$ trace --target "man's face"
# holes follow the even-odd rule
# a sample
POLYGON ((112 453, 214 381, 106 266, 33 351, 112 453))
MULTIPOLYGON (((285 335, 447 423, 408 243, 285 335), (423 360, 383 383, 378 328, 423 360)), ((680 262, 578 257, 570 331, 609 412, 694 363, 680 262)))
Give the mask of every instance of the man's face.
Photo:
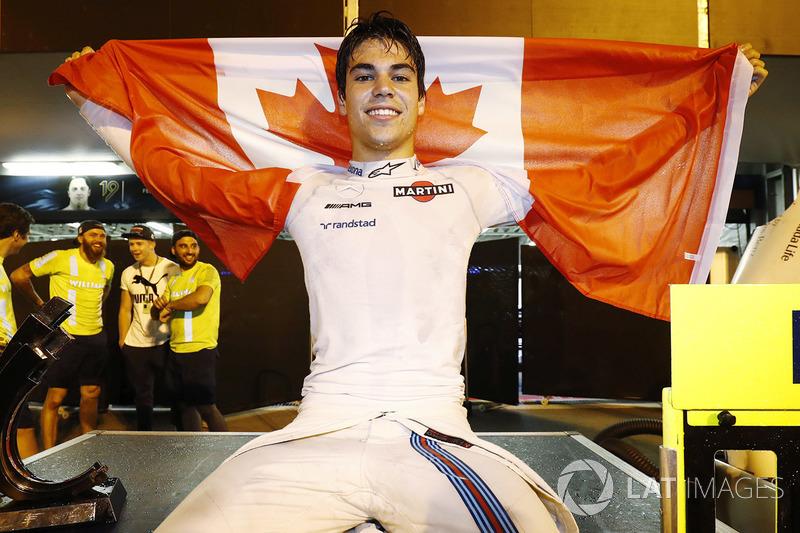
POLYGON ((103 257, 107 244, 105 231, 101 229, 95 228, 96 229, 91 229, 78 236, 78 241, 86 256, 88 258, 92 261, 96 261, 103 257))
POLYGON ((177 262, 181 269, 186 270, 192 267, 197 262, 199 254, 199 244, 193 237, 187 236, 180 239, 173 245, 172 250, 173 255, 176 257, 177 262))
POLYGON ((90 193, 90 189, 88 184, 84 178, 76 178, 71 180, 68 189, 68 196, 70 200, 70 204, 74 206, 85 206, 88 201, 90 193))
POLYGON ((339 108, 341 115, 347 115, 353 147, 353 159, 360 161, 377 161, 385 159, 404 158, 414 156, 414 136, 418 116, 424 112, 425 98, 419 98, 417 75, 406 50, 394 44, 388 51, 384 42, 371 40, 363 43, 355 50, 348 64, 345 98, 339 97, 339 108))
POLYGON ((150 256, 150 255, 155 253, 155 242, 151 240, 141 239, 129 239, 129 249, 134 259, 139 262, 145 262, 150 256))

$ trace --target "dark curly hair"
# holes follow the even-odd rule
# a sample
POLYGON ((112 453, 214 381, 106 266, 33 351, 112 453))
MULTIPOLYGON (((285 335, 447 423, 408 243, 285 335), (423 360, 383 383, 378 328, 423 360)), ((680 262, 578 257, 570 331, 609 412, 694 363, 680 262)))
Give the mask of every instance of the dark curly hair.
POLYGON ((16 230, 22 236, 27 235, 30 230, 30 226, 34 223, 34 219, 28 211, 18 205, 10 203, 0 203, 0 239, 11 237, 16 230))
POLYGON ((366 18, 359 17, 350 25, 338 51, 335 71, 339 95, 344 99, 345 95, 347 68, 354 52, 364 42, 373 40, 385 43, 387 50, 396 45, 406 50, 416 72, 418 84, 419 98, 422 99, 425 95, 424 75, 425 71, 425 59, 420 45, 416 37, 406 24, 395 18, 388 11, 379 11, 366 18))

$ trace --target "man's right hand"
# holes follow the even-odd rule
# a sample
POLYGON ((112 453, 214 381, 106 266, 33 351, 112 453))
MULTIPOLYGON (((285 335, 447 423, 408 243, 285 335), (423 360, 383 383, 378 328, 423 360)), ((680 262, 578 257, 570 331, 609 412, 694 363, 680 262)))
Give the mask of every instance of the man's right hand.
POLYGON ((153 302, 154 307, 160 310, 164 309, 166 306, 169 300, 163 295, 161 295, 156 298, 153 302))

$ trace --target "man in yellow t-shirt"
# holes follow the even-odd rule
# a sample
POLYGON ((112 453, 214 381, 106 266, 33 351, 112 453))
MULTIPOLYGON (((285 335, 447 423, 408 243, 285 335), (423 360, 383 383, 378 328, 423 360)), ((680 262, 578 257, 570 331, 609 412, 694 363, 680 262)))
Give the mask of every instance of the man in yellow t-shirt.
MULTIPOLYGON (((35 221, 29 212, 17 205, 3 202, 0 206, 0 353, 2 353, 16 332, 17 328, 11 296, 12 285, 3 265, 4 259, 18 253, 23 246, 27 243, 31 225, 35 221)), ((38 452, 32 417, 29 409, 26 404, 20 411, 17 433, 17 446, 20 457, 24 459, 38 452)))
POLYGON ((217 343, 220 313, 220 275, 212 265, 198 261, 200 248, 197 236, 190 230, 180 230, 173 235, 171 251, 181 271, 169 280, 167 291, 153 303, 160 311, 160 319, 165 322, 171 320, 170 350, 165 371, 165 379, 181 409, 184 431, 200 431, 205 420, 210 431, 227 431, 227 425, 216 405, 216 361, 218 357, 217 343))
POLYGON ((78 248, 66 250, 55 250, 20 267, 12 273, 11 280, 35 305, 40 306, 44 303, 35 290, 31 281, 32 277, 49 276, 51 297, 58 296, 73 304, 70 316, 61 325, 63 329, 73 336, 74 340, 59 353, 59 359, 49 367, 41 382, 48 388, 41 415, 42 440, 45 449, 55 446, 57 439, 58 410, 74 377, 78 376, 80 387, 80 420, 82 433, 96 429, 98 400, 108 356, 106 337, 103 327, 102 305, 109 292, 114 272, 113 263, 104 257, 106 246, 106 233, 103 224, 94 220, 86 220, 79 226, 77 240, 78 248))

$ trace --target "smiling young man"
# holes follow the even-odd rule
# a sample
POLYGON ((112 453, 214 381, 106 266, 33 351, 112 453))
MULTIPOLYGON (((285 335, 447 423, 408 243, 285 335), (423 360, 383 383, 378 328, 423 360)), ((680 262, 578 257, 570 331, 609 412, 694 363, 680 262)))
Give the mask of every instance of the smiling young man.
POLYGON ((170 334, 169 325, 162 322, 152 315, 155 299, 166 291, 168 280, 178 273, 178 265, 172 261, 157 255, 155 235, 147 225, 134 225, 129 232, 125 233, 121 237, 128 239, 129 249, 135 262, 122 272, 120 284, 121 290, 119 317, 119 344, 126 362, 126 368, 136 394, 135 398, 137 429, 141 431, 152 431, 153 419, 154 387, 157 378, 163 374, 170 334))
POLYGON ((171 251, 179 267, 178 273, 169 279, 166 291, 155 300, 154 304, 160 311, 160 321, 170 323, 171 333, 165 376, 166 383, 181 410, 183 429, 189 431, 201 431, 204 420, 210 431, 227 431, 227 424, 216 406, 216 362, 219 356, 217 347, 220 313, 220 299, 221 287, 219 274, 213 266, 198 260, 200 251, 199 238, 190 230, 180 230, 173 235, 171 251))
POLYGON ((418 83, 417 64, 401 44, 373 40, 364 42, 354 50, 346 69, 339 68, 336 75, 346 80, 346 93, 339 91, 338 102, 340 114, 347 116, 353 147, 352 159, 358 161, 377 161, 412 157, 414 153, 414 137, 418 116, 423 114, 425 105, 424 84, 418 83))
POLYGON ((157 531, 283 531, 328 532, 370 527, 390 531, 522 531, 542 533, 574 530, 574 520, 556 496, 532 470, 508 453, 478 439, 470 429, 463 406, 464 382, 459 370, 465 346, 464 332, 466 269, 471 247, 484 227, 513 222, 514 199, 503 194, 492 175, 476 165, 424 168, 414 156, 414 135, 418 118, 425 110, 424 57, 416 38, 402 22, 379 14, 355 24, 342 43, 336 66, 339 112, 347 117, 353 149, 350 167, 310 166, 298 170, 290 178, 300 184, 284 225, 295 240, 303 259, 310 306, 313 359, 297 420, 284 429, 263 436, 240 450, 196 489, 157 531))
POLYGON ((45 303, 37 293, 31 281, 33 277, 49 276, 50 297, 58 296, 73 304, 69 318, 60 326, 75 339, 59 353, 59 358, 49 367, 41 383, 47 387, 47 395, 43 405, 40 419, 43 445, 46 450, 57 443, 58 410, 76 376, 80 386, 80 423, 83 434, 92 430, 97 426, 98 402, 108 357, 105 332, 103 328, 102 306, 109 292, 114 272, 114 264, 104 257, 107 243, 104 225, 96 220, 86 220, 79 225, 77 238, 78 248, 53 251, 16 269, 11 276, 12 283, 31 301, 38 307, 45 303))

